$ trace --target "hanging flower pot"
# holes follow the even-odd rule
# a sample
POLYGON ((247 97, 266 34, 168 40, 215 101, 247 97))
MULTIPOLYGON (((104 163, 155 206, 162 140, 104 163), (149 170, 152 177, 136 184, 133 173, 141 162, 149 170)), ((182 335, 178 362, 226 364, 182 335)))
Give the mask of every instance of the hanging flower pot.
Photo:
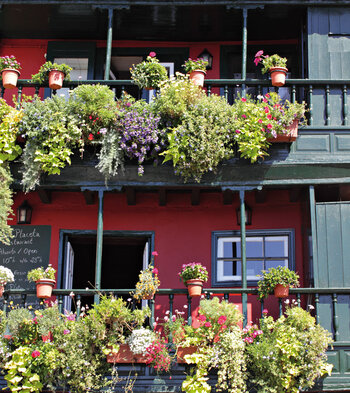
POLYGON ((189 78, 195 85, 203 87, 204 85, 204 81, 206 73, 205 71, 199 70, 195 70, 191 72, 190 71, 189 78))
POLYGON ((284 67, 271 67, 269 70, 271 78, 272 83, 272 87, 273 86, 279 87, 284 86, 285 82, 286 76, 288 69, 284 67))
POLYGON ((52 292, 53 288, 55 285, 56 281, 51 279, 40 279, 36 281, 36 285, 37 297, 40 298, 49 298, 52 296, 52 292))
POLYGON ((12 89, 16 87, 17 85, 17 81, 20 74, 19 70, 13 69, 8 68, 3 70, 1 74, 2 76, 2 83, 4 88, 8 89, 12 89))
POLYGON ((186 281, 186 285, 188 289, 189 296, 192 297, 196 297, 201 296, 202 292, 203 285, 204 281, 200 279, 191 279, 186 281))
POLYGON ((288 131, 284 134, 278 134, 275 139, 272 137, 267 139, 269 142, 274 143, 279 143, 292 142, 296 140, 298 135, 298 129, 299 119, 295 119, 287 128, 286 131, 288 131))
POLYGON ((275 297, 280 298, 285 298, 289 296, 289 286, 284 286, 281 284, 277 284, 274 289, 274 293, 275 297))
POLYGON ((49 87, 54 90, 56 90, 62 88, 63 82, 65 75, 62 71, 59 71, 54 69, 49 72, 49 87))

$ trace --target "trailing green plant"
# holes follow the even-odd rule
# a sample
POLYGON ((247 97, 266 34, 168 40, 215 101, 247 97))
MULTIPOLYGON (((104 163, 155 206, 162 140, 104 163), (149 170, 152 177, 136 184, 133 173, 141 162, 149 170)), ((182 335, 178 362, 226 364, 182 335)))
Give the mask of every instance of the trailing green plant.
POLYGON ((61 64, 53 63, 50 61, 46 61, 40 68, 37 74, 32 75, 32 82, 40 84, 44 84, 48 83, 48 80, 50 71, 55 70, 59 71, 64 73, 65 76, 63 80, 70 81, 70 73, 73 69, 71 67, 65 64, 61 64))
POLYGON ((99 141, 108 132, 112 132, 116 129, 117 107, 115 100, 114 93, 108 86, 96 84, 98 85, 81 85, 74 89, 70 93, 70 98, 68 104, 68 111, 76 117, 85 142, 90 143, 94 141, 99 141))
POLYGON ((13 181, 10 170, 8 165, 0 164, 0 242, 9 245, 12 237, 12 229, 8 222, 9 217, 13 214, 12 208, 13 202, 12 196, 13 194, 10 186, 13 181))
POLYGON ((180 124, 185 113, 189 111, 198 101, 205 96, 205 92, 199 87, 194 85, 188 78, 188 77, 180 73, 176 73, 176 77, 165 82, 161 85, 160 94, 158 94, 151 104, 154 112, 160 115, 162 127, 167 128, 175 127, 180 124))
POLYGON ((4 56, 0 57, 0 72, 1 72, 5 69, 13 69, 18 70, 22 68, 20 63, 17 60, 15 56, 11 55, 12 56, 4 56))
POLYGON ((222 160, 233 157, 233 143, 232 145, 233 125, 232 119, 233 115, 232 108, 223 97, 212 95, 210 97, 204 96, 195 102, 183 115, 179 125, 171 129, 168 133, 168 148, 160 155, 164 155, 164 162, 172 160, 175 170, 175 174, 181 175, 187 183, 191 178, 196 182, 200 182, 203 175, 208 172, 215 172, 216 168, 222 160))
POLYGON ((295 272, 291 270, 284 266, 279 266, 276 268, 271 268, 266 271, 262 271, 262 279, 258 283, 258 299, 262 300, 267 297, 274 292, 274 288, 279 284, 284 286, 295 287, 299 287, 299 275, 295 272))
POLYGON ((208 61, 207 61, 202 58, 198 58, 195 60, 194 60, 190 58, 181 66, 184 68, 184 72, 187 73, 191 73, 191 72, 200 70, 205 72, 208 65, 208 61))
POLYGON ((256 53, 254 61, 256 67, 260 62, 262 66, 262 73, 264 74, 268 72, 271 68, 276 67, 286 68, 287 62, 287 58, 283 58, 276 54, 270 55, 272 56, 266 55, 265 56, 263 50, 261 50, 256 53))
POLYGON ((30 270, 27 274, 27 280, 35 282, 41 279, 48 279, 55 280, 55 276, 56 270, 49 264, 47 268, 45 268, 41 266, 37 268, 30 270))
POLYGON ((135 84, 137 84, 139 88, 145 88, 154 89, 160 87, 161 83, 168 79, 168 74, 166 68, 160 64, 155 52, 150 52, 145 61, 132 66, 130 69, 131 77, 135 84))
POLYGON ((7 104, 4 99, 0 99, 0 165, 8 161, 12 161, 20 155, 22 151, 21 147, 15 142, 19 133, 19 123, 23 115, 23 112, 14 108, 7 104))
POLYGON ((260 327, 262 334, 257 335, 246 347, 248 378, 257 393, 297 393, 301 390, 312 388, 316 379, 331 373, 332 365, 327 363, 326 349, 332 343, 331 334, 315 322, 314 318, 306 311, 298 307, 286 307, 285 316, 279 317, 276 321, 266 315, 260 320, 260 327))
POLYGON ((64 97, 55 96, 42 101, 38 97, 32 102, 26 102, 22 104, 23 116, 20 122, 19 127, 20 132, 26 135, 27 141, 21 158, 23 164, 22 175, 23 173, 22 184, 26 192, 35 189, 36 186, 40 184, 40 178, 42 173, 53 174, 60 174, 60 169, 71 163, 70 157, 73 153, 73 149, 82 146, 81 133, 77 117, 67 111, 67 104, 64 97))

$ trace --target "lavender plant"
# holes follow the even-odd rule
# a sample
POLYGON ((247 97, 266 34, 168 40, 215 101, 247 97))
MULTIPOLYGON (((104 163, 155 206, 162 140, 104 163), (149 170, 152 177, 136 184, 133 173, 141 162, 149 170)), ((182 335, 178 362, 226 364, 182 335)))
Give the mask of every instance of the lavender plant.
POLYGON ((126 156, 131 159, 137 159, 139 165, 138 168, 138 173, 141 177, 144 172, 143 163, 146 159, 156 155, 162 148, 164 144, 163 140, 164 133, 165 131, 158 128, 160 118, 152 112, 144 102, 138 102, 123 110, 119 124, 120 136, 120 146, 126 156))

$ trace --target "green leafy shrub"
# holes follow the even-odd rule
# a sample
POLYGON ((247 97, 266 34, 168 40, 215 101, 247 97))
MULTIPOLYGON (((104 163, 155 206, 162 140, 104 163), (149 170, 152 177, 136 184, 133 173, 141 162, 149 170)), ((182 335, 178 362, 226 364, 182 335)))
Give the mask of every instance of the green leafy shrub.
POLYGON ((145 88, 154 89, 159 87, 161 83, 165 81, 168 77, 167 71, 165 67, 161 65, 156 57, 156 52, 150 52, 145 61, 138 64, 132 66, 130 70, 131 74, 131 79, 141 88, 145 88))
POLYGON ((13 214, 12 208, 13 202, 12 196, 13 194, 10 186, 13 180, 8 165, 0 164, 0 241, 8 245, 12 237, 12 229, 8 222, 9 217, 13 214))
POLYGON ((71 113, 67 112, 67 105, 64 97, 59 97, 55 96, 42 101, 38 97, 32 102, 26 102, 22 104, 23 116, 19 125, 20 132, 24 133, 28 139, 23 152, 22 159, 24 167, 22 171, 23 176, 22 183, 25 191, 34 190, 36 186, 40 184, 40 177, 42 173, 53 174, 60 174, 60 169, 71 163, 70 157, 73 153, 73 149, 81 145, 81 132, 78 126, 78 119, 71 113))

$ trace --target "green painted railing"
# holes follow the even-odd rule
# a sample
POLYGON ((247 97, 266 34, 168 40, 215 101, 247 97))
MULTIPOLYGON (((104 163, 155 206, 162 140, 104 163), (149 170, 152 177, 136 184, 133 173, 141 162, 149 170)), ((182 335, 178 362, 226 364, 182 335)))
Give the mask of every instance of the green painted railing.
MULTIPOLYGON (((350 83, 348 80, 292 79, 287 79, 285 86, 280 88, 272 87, 270 80, 250 79, 206 79, 205 86, 208 95, 215 93, 224 96, 230 102, 245 92, 255 97, 271 91, 276 91, 280 93, 283 99, 288 99, 292 102, 299 101, 305 101, 308 105, 308 114, 307 112, 308 124, 307 129, 317 128, 334 129, 350 129, 349 108, 350 103, 348 99, 350 83)), ((118 98, 132 86, 136 87, 131 80, 89 80, 87 81, 72 81, 64 84, 64 87, 72 89, 77 86, 83 84, 98 84, 107 85, 119 91, 118 98)), ((18 93, 18 99, 19 101, 27 88, 34 88, 34 94, 38 94, 43 87, 33 83, 28 80, 18 80, 18 90, 11 90, 10 92, 18 93)), ((1 97, 3 97, 5 92, 5 88, 1 88, 1 97)), ((53 91, 53 94, 59 94, 59 91, 53 91)), ((138 98, 141 98, 141 90, 138 98)))
MULTIPOLYGON (((348 303, 350 298, 350 288, 292 288, 290 291, 290 300, 296 302, 297 306, 311 309, 311 313, 315 316, 317 322, 320 322, 320 298, 328 296, 330 300, 329 305, 329 314, 327 324, 332 327, 334 342, 338 341, 339 333, 339 322, 342 317, 338 312, 338 298, 342 296, 349 296, 348 303)), ((82 306, 81 302, 83 297, 89 297, 93 298, 100 294, 113 294, 117 296, 122 296, 130 302, 131 307, 137 307, 137 303, 134 302, 130 293, 134 289, 53 289, 53 295, 57 297, 57 301, 61 312, 64 312, 63 307, 65 297, 71 297, 74 301, 76 312, 78 316, 81 314, 82 306)), ((151 311, 150 326, 153 327, 155 320, 155 305, 159 302, 165 309, 169 310, 169 318, 174 314, 174 304, 176 299, 176 305, 183 304, 187 310, 187 318, 188 324, 191 324, 192 306, 192 298, 188 295, 187 288, 181 289, 160 289, 152 299, 148 301, 151 311)), ((230 302, 230 295, 240 295, 245 304, 242 308, 247 310, 247 303, 253 304, 258 302, 256 297, 257 293, 257 288, 203 288, 203 297, 208 299, 214 296, 218 296, 230 302)), ((35 290, 15 289, 5 291, 2 299, 4 312, 8 310, 12 300, 17 304, 27 307, 27 298, 31 295, 35 295, 35 290)), ((279 316, 283 313, 284 299, 278 299, 279 316)), ((261 302, 259 307, 261 311, 259 317, 261 316, 264 308, 264 302, 261 302)), ((33 307, 42 307, 38 301, 33 307)), ((346 342, 350 343, 350 339, 346 342)))

